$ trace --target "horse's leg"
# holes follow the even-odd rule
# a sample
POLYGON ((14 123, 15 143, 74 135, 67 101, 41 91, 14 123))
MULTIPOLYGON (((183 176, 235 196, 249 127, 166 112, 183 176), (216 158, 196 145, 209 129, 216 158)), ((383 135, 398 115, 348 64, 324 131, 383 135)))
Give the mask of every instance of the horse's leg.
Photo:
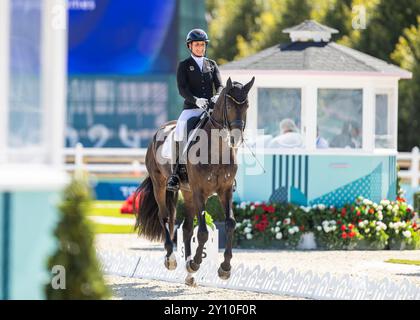
POLYGON ((165 240, 164 247, 167 252, 164 259, 164 263, 165 267, 169 270, 174 270, 177 266, 176 257, 173 251, 174 244, 172 240, 171 233, 174 227, 174 213, 173 202, 177 203, 176 202, 177 194, 175 195, 172 194, 168 196, 175 198, 167 200, 166 196, 167 197, 165 185, 165 178, 159 174, 159 176, 152 179, 154 186, 154 192, 155 198, 158 204, 159 210, 159 220, 165 232, 165 240))
POLYGON ((205 199, 202 193, 196 192, 193 196, 194 209, 196 210, 196 214, 198 219, 198 231, 197 236, 198 246, 195 254, 193 259, 187 262, 187 270, 190 272, 197 272, 202 262, 202 258, 204 246, 208 239, 208 234, 207 225, 206 225, 204 212, 205 206, 205 199))
POLYGON ((195 211, 193 203, 193 198, 191 192, 183 191, 183 196, 185 205, 186 213, 183 224, 183 237, 185 254, 186 266, 188 274, 185 280, 185 283, 190 286, 195 286, 196 282, 193 276, 193 272, 188 269, 188 263, 192 258, 191 245, 191 241, 193 234, 193 222, 195 211))
POLYGON ((236 226, 236 222, 234 216, 232 202, 232 189, 227 189, 229 190, 224 190, 218 194, 221 204, 225 211, 226 218, 225 222, 226 238, 226 245, 224 255, 224 260, 221 264, 218 270, 218 274, 220 278, 225 280, 229 279, 231 272, 231 266, 230 262, 232 258, 232 251, 234 231, 236 226))

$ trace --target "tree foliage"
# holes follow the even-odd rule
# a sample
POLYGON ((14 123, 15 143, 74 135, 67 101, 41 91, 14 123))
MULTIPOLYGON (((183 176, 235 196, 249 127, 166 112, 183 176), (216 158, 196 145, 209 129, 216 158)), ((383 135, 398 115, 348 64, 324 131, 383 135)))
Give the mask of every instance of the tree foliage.
POLYGON ((209 31, 212 40, 208 55, 220 64, 248 56, 279 43, 289 42, 288 35, 281 32, 286 28, 296 25, 307 19, 313 19, 325 25, 339 30, 339 34, 333 36, 333 40, 391 63, 397 64, 413 73, 413 80, 400 80, 399 121, 399 150, 409 150, 416 145, 420 145, 420 141, 415 136, 415 132, 419 132, 420 117, 418 104, 420 92, 418 42, 418 18, 420 14, 420 0, 401 0, 395 1, 381 0, 226 0, 209 0, 208 4, 209 14, 209 31))
POLYGON ((52 282, 47 284, 45 288, 46 298, 56 300, 68 300, 103 299, 108 297, 109 293, 99 267, 94 246, 94 235, 91 229, 91 225, 86 221, 86 212, 89 208, 91 203, 91 197, 90 188, 85 178, 78 177, 73 179, 69 186, 65 189, 63 200, 59 207, 60 211, 60 220, 54 233, 58 241, 58 247, 56 251, 50 258, 48 262, 48 271, 51 272, 56 265, 64 268, 63 278, 57 282, 58 286, 53 286, 54 278, 60 275, 53 276, 52 282), (64 286, 60 282, 64 280, 64 286))

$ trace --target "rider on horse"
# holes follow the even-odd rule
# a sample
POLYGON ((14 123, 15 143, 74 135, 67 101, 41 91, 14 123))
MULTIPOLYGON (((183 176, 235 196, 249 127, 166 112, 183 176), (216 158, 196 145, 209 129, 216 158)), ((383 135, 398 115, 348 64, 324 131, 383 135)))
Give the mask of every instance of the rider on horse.
POLYGON ((209 103, 214 104, 217 100, 223 88, 220 73, 216 62, 205 57, 206 47, 209 41, 207 34, 201 29, 193 29, 188 34, 186 38, 186 45, 192 55, 179 63, 177 71, 177 84, 180 95, 185 99, 182 113, 179 118, 175 130, 175 134, 174 157, 172 163, 172 173, 169 177, 167 183, 167 190, 172 191, 178 191, 180 187, 180 181, 177 170, 179 166, 180 153, 181 153, 179 142, 187 138, 183 136, 186 131, 187 120, 193 117, 200 116, 209 103))

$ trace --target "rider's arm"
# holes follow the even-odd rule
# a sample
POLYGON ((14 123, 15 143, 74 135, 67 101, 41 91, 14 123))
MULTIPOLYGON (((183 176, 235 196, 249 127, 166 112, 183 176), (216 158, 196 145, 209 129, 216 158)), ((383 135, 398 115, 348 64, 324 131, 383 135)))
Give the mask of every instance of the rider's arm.
POLYGON ((216 93, 216 95, 219 95, 221 92, 223 88, 220 72, 216 62, 214 61, 212 61, 213 67, 213 80, 214 86, 216 93))
POLYGON ((180 62, 178 66, 177 73, 177 82, 178 90, 181 96, 188 102, 192 104, 195 104, 197 99, 190 91, 188 86, 187 79, 186 69, 184 63, 180 62))

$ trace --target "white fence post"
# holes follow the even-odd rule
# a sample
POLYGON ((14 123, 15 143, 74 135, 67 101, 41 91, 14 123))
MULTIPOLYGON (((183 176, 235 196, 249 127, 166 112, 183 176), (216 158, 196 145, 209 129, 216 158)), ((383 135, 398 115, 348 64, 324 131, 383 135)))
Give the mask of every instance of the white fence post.
POLYGON ((419 185, 419 179, 420 175, 419 174, 420 154, 419 149, 418 147, 414 147, 412 150, 411 172, 411 179, 412 177, 411 185, 413 188, 417 188, 419 185))
POLYGON ((420 172, 419 168, 420 160, 420 152, 419 147, 415 146, 410 152, 399 152, 397 156, 397 161, 409 161, 410 165, 406 170, 399 170, 398 175, 401 179, 402 178, 409 180, 412 188, 417 189, 419 186, 420 172))
POLYGON ((132 162, 133 168, 133 172, 136 177, 139 177, 141 174, 141 166, 139 161, 137 160, 136 160, 132 162))
POLYGON ((83 169, 83 146, 81 143, 77 143, 75 149, 75 171, 82 171, 83 169))

